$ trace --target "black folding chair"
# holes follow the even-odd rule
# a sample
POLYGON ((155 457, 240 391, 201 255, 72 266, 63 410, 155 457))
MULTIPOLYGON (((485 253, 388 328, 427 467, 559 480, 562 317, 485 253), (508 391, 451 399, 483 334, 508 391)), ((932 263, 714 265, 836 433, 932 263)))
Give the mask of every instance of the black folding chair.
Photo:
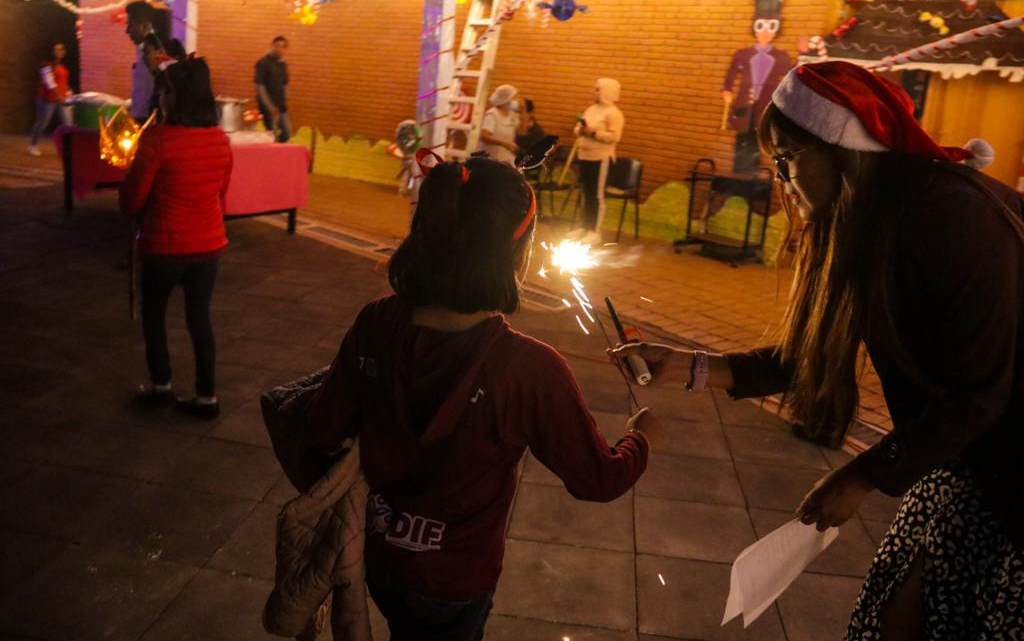
POLYGON ((623 203, 620 213, 620 218, 615 239, 618 243, 624 221, 628 202, 632 200, 634 204, 634 215, 635 219, 634 234, 635 239, 639 237, 639 221, 640 187, 642 179, 643 162, 632 158, 618 157, 609 168, 606 184, 605 199, 621 199, 623 203))
MULTIPOLYGON (((572 199, 573 193, 578 189, 578 165, 574 159, 570 169, 574 174, 564 183, 560 183, 559 179, 571 153, 571 146, 565 145, 559 145, 543 167, 535 175, 535 179, 531 181, 537 194, 538 208, 538 215, 543 216, 543 194, 547 191, 550 208, 554 216, 554 196, 556 192, 567 191, 566 196, 559 211, 560 216, 565 211, 565 205, 572 199)), ((534 176, 527 175, 528 180, 534 176)))

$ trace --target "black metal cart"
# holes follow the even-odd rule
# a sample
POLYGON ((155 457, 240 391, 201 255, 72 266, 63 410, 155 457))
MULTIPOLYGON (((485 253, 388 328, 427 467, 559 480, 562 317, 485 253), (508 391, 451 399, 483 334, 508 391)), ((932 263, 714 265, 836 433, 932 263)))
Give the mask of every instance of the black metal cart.
POLYGON ((684 237, 673 241, 674 250, 678 253, 687 245, 700 245, 702 249, 717 249, 719 254, 740 260, 747 259, 758 260, 764 247, 772 195, 772 174, 768 168, 762 167, 756 177, 717 176, 715 162, 708 158, 701 158, 695 162, 688 179, 690 189, 688 210, 684 237), (728 198, 734 196, 743 199, 748 204, 744 236, 742 240, 705 231, 706 222, 728 198), (762 214, 760 234, 752 238, 753 217, 756 212, 762 214), (696 211, 705 214, 695 219, 696 211))

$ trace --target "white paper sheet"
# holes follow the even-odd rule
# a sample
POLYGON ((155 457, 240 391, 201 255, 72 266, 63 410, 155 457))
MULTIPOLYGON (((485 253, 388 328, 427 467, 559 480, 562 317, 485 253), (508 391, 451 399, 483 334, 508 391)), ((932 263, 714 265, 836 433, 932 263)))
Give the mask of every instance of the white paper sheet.
POLYGON ((745 628, 755 621, 784 591, 822 551, 830 545, 838 535, 838 529, 834 527, 820 533, 813 525, 805 525, 794 519, 753 544, 740 553, 732 565, 730 590, 722 623, 724 625, 742 612, 745 628))

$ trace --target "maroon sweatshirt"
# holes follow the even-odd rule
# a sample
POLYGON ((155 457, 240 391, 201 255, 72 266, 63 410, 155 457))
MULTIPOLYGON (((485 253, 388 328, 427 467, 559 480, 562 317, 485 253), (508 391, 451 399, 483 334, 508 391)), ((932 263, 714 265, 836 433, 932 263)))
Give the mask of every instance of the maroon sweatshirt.
POLYGON ((358 430, 362 468, 372 491, 368 504, 366 562, 382 565, 401 575, 407 589, 436 598, 463 599, 494 590, 500 575, 504 550, 504 531, 515 488, 517 464, 527 448, 563 481, 568 491, 580 500, 611 501, 626 492, 646 469, 648 441, 638 433, 628 433, 612 448, 598 430, 567 364, 552 347, 513 330, 499 314, 464 332, 446 333, 412 324, 412 309, 394 296, 373 302, 363 309, 347 334, 311 411, 307 437, 312 446, 334 452, 345 437, 358 430))

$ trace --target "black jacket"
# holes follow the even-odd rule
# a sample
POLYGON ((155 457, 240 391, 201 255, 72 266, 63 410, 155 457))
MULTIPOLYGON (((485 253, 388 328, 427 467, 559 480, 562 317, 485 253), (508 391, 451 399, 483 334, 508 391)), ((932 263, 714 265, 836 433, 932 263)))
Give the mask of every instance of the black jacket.
MULTIPOLYGON (((897 232, 892 299, 897 337, 928 384, 923 386, 904 370, 886 345, 868 336, 866 347, 880 379, 895 428, 880 443, 858 456, 857 463, 874 486, 888 495, 900 495, 928 473, 957 458, 968 467, 981 489, 986 502, 1019 548, 1024 546, 1024 383, 1024 242, 994 202, 968 180, 950 174, 935 178, 919 196, 897 232)), ((726 355, 736 384, 730 393, 738 399, 784 392, 790 378, 773 347, 726 355)), ((1024 220, 1024 197, 997 181, 981 176, 986 188, 1018 218, 1024 220)))

